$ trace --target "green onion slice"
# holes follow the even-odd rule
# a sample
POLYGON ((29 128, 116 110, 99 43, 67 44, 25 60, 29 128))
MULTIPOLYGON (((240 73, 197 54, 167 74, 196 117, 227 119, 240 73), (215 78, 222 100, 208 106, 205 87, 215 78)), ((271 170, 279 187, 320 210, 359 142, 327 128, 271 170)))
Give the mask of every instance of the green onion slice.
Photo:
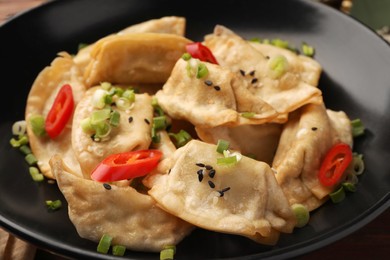
POLYGON ((25 161, 30 165, 36 165, 38 161, 36 157, 31 153, 29 155, 28 153, 25 157, 25 161))
POLYGON ((200 62, 198 66, 196 74, 196 78, 198 78, 199 79, 207 76, 209 72, 207 67, 204 63, 200 62))
POLYGON ((173 246, 164 246, 164 247, 160 252, 160 260, 173 260, 176 252, 176 248, 173 244, 173 246))
POLYGON ((112 237, 106 234, 104 234, 101 238, 98 244, 97 248, 97 252, 105 254, 107 254, 111 245, 112 239, 112 237))
POLYGON ((312 57, 314 56, 315 52, 315 51, 314 47, 311 46, 304 42, 303 42, 301 47, 302 51, 302 52, 305 56, 312 57))
POLYGON ((352 133, 353 137, 357 137, 363 135, 364 135, 365 131, 365 127, 360 119, 355 119, 351 121, 352 131, 352 133))
POLYGON ((219 153, 223 154, 224 151, 229 149, 230 144, 229 141, 221 139, 219 139, 217 143, 217 146, 216 151, 219 153))
POLYGON ((44 180, 44 177, 42 173, 40 173, 39 169, 37 167, 31 166, 33 167, 29 167, 29 171, 30 175, 35 182, 40 182, 44 180))
POLYGON ((253 112, 244 112, 240 114, 242 115, 241 116, 245 118, 253 118, 256 114, 253 112))
POLYGON ((345 191, 343 186, 340 187, 340 188, 333 192, 329 194, 330 197, 333 203, 339 203, 345 199, 345 191))
POLYGON ((16 121, 12 126, 12 131, 13 135, 19 136, 21 135, 25 135, 26 133, 27 128, 27 124, 25 120, 19 120, 21 121, 16 121))
POLYGON ((169 136, 175 139, 175 141, 174 143, 177 148, 181 147, 188 143, 192 138, 190 134, 184 130, 180 130, 179 132, 175 134, 176 133, 169 133, 169 136))
POLYGON ((289 64, 288 63, 287 59, 282 55, 278 55, 273 57, 268 61, 268 66, 271 72, 271 76, 275 79, 277 79, 284 75, 285 72, 287 72, 289 64))
POLYGON ((46 205, 50 211, 51 210, 53 211, 55 210, 59 210, 57 209, 61 208, 62 204, 61 200, 57 199, 58 200, 47 200, 45 201, 46 205))
POLYGON ((112 250, 112 254, 116 256, 124 256, 126 249, 126 247, 122 245, 113 245, 112 250))
POLYGON ((235 156, 228 156, 230 157, 225 157, 217 158, 217 165, 224 166, 232 166, 236 164, 237 164, 238 160, 237 162, 237 157, 235 156))
POLYGON ((300 228, 304 226, 308 223, 310 218, 310 214, 308 210, 303 204, 296 203, 291 206, 291 207, 296 217, 297 222, 295 226, 300 228))
POLYGON ((45 118, 41 115, 32 115, 31 117, 30 115, 29 122, 30 124, 33 132, 36 136, 41 137, 45 135, 46 134, 45 125, 45 118))

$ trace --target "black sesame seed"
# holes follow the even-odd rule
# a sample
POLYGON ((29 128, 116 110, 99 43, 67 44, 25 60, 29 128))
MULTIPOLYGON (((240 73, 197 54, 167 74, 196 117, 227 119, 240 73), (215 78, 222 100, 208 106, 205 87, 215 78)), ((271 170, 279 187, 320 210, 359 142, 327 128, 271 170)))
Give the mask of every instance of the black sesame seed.
POLYGON ((219 196, 222 197, 224 196, 224 192, 222 191, 217 191, 219 192, 219 196))
POLYGON ((107 183, 103 183, 104 188, 107 190, 111 190, 111 185, 107 183))
POLYGON ((203 179, 203 174, 201 173, 200 175, 198 172, 198 179, 200 183, 203 179))
POLYGON ((214 83, 210 80, 205 80, 204 83, 208 86, 212 86, 213 84, 214 83))
POLYGON ((211 188, 215 188, 215 184, 211 181, 209 179, 208 183, 211 188))
POLYGON ((245 71, 241 69, 240 68, 240 72, 242 76, 245 76, 245 71))
POLYGON ((168 174, 170 174, 172 169, 169 169, 168 172, 168 174))
POLYGON ((129 124, 130 123, 133 122, 133 117, 130 116, 128 119, 129 124))
POLYGON ((145 118, 144 120, 149 126, 150 122, 149 120, 145 118))
POLYGON ((210 178, 214 178, 216 171, 213 169, 211 169, 208 174, 210 178))
POLYGON ((221 190, 223 193, 231 189, 229 188, 231 187, 227 187, 221 190))
POLYGON ((254 76, 255 72, 255 70, 251 71, 249 74, 250 76, 254 76))
POLYGON ((251 81, 251 84, 254 84, 258 82, 258 79, 257 78, 253 78, 251 81))
POLYGON ((218 91, 222 90, 221 89, 220 86, 214 86, 214 89, 218 91))
POLYGON ((213 167, 209 165, 205 165, 204 167, 208 170, 214 169, 213 168, 213 167))
POLYGON ((315 127, 312 127, 311 130, 313 131, 315 131, 319 128, 315 127))
POLYGON ((203 175, 203 170, 201 169, 197 171, 198 176, 199 175, 203 175))
POLYGON ((201 167, 205 167, 205 164, 201 163, 196 163, 197 166, 201 167))

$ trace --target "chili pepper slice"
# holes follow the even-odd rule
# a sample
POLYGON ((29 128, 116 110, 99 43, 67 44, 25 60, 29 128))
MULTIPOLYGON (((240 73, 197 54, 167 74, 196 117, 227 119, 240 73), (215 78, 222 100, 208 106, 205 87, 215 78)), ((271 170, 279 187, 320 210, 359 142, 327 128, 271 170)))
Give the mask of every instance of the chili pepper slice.
POLYGON ((45 129, 48 135, 53 139, 59 135, 62 131, 70 118, 73 112, 74 106, 74 102, 72 90, 71 86, 68 84, 66 84, 61 87, 47 116, 45 122, 45 129))
POLYGON ((319 170, 318 176, 320 183, 325 186, 329 187, 338 184, 341 180, 346 169, 352 160, 352 152, 351 148, 348 144, 342 143, 337 143, 328 151, 321 165, 320 172, 319 170))
POLYGON ((216 59, 208 47, 207 47, 200 42, 194 42, 186 45, 186 51, 194 58, 196 58, 202 61, 210 62, 211 63, 218 64, 217 60, 216 59))
POLYGON ((158 163, 162 156, 162 152, 158 150, 138 150, 140 151, 135 151, 113 154, 105 158, 94 170, 91 175, 91 179, 101 182, 109 182, 130 179, 146 175, 147 174, 157 167, 158 163))

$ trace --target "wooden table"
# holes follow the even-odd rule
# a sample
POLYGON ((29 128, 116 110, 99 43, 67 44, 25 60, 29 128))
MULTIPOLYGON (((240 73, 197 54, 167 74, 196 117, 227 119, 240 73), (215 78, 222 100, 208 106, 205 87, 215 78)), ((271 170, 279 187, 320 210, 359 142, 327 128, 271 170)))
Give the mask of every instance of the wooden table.
MULTIPOLYGON (((364 227, 350 235, 332 244, 312 252, 299 257, 296 259, 387 259, 390 257, 390 209, 387 209, 385 212, 364 227)), ((8 259, 19 260, 37 259, 55 260, 60 260, 64 258, 56 256, 34 247, 8 234, 4 231, 0 229, 0 259, 6 259, 3 255, 5 252, 14 256, 8 259)), ((0 24, 14 15, 39 5, 47 0, 0 0, 0 24)))

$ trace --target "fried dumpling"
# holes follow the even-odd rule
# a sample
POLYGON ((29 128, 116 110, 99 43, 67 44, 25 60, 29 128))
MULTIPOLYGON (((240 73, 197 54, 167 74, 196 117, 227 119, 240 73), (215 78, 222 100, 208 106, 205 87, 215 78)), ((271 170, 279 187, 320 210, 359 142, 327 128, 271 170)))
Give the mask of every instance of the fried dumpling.
POLYGON ((177 150, 172 158, 168 158, 169 162, 165 163, 166 173, 149 175, 145 180, 145 185, 151 188, 148 192, 157 202, 160 207, 174 215, 198 227, 214 231, 245 236, 253 238, 259 236, 257 241, 261 241, 260 237, 265 238, 276 236, 274 231, 291 233, 295 224, 295 217, 282 191, 278 185, 273 172, 268 164, 254 160, 244 156, 236 165, 228 167, 217 164, 217 159, 224 156, 215 151, 217 146, 196 140, 192 140, 177 150))
POLYGON ((185 46, 192 41, 184 37, 172 34, 154 33, 133 33, 129 34, 123 34, 105 37, 94 44, 91 54, 91 60, 88 65, 84 74, 86 85, 89 87, 100 83, 106 81, 116 84, 131 84, 135 83, 144 84, 155 84, 159 83, 163 84, 168 78, 175 63, 182 55, 186 51, 185 46))
MULTIPOLYGON (((185 32, 186 21, 184 17, 172 16, 168 16, 157 19, 152 19, 147 21, 132 25, 118 32, 117 34, 142 33, 150 32, 153 33, 163 33, 174 34, 184 36, 185 32)), ((90 54, 94 44, 91 44, 83 48, 78 51, 74 58, 74 62, 78 65, 81 71, 84 71, 91 59, 90 54)))
POLYGON ((276 171, 276 179, 286 195, 290 204, 299 203, 304 204, 310 211, 316 209, 327 200, 327 195, 331 192, 333 187, 329 188, 322 186, 319 181, 317 176, 322 160, 329 149, 335 144, 339 142, 343 142, 352 146, 352 138, 350 121, 344 112, 327 111, 324 105, 314 105, 310 104, 293 113, 284 127, 272 166, 276 171))
POLYGON ((25 118, 27 123, 27 131, 31 148, 34 154, 38 160, 38 164, 42 173, 48 178, 54 178, 49 165, 49 160, 54 153, 62 154, 65 162, 74 169, 79 169, 79 165, 71 146, 71 129, 72 119, 70 119, 60 135, 54 139, 50 139, 48 136, 40 137, 36 136, 33 132, 31 124, 29 122, 31 117, 37 115, 41 115, 45 118, 49 111, 59 90, 63 85, 67 84, 71 85, 75 107, 85 92, 85 87, 82 82, 82 76, 69 54, 62 52, 54 59, 50 65, 42 70, 36 78, 28 95, 25 113, 25 118))
POLYGON ((268 103, 278 112, 283 115, 287 114, 306 104, 313 103, 318 104, 322 103, 322 94, 319 89, 303 81, 299 73, 292 71, 288 63, 288 59, 282 55, 275 56, 269 59, 244 39, 225 27, 217 25, 213 34, 205 35, 205 45, 210 48, 220 65, 228 68, 239 75, 246 83, 240 90, 247 95, 237 95, 237 99, 243 98, 242 103, 255 102, 245 97, 255 97, 268 103))
POLYGON ((120 115, 119 126, 113 127, 108 137, 96 142, 88 132, 83 131, 81 123, 84 119, 90 117, 93 111, 99 110, 93 106, 94 93, 102 88, 98 87, 89 88, 75 110, 72 129, 72 146, 85 178, 89 178, 93 170, 104 158, 113 153, 117 153, 135 150, 148 149, 151 142, 151 131, 153 116, 152 98, 147 94, 136 94, 134 103, 130 109, 116 109, 120 115))
POLYGON ((53 172, 56 177, 58 186, 68 203, 68 214, 79 235, 83 238, 98 242, 104 234, 110 235, 113 239, 112 243, 126 246, 129 250, 159 252, 165 245, 175 245, 193 230, 193 226, 178 218, 173 216, 159 208, 154 200, 149 196, 138 192, 133 188, 129 186, 119 186, 112 184, 107 188, 101 183, 85 179, 67 167, 63 162, 60 155, 55 155, 50 162, 53 172))
POLYGON ((270 123, 264 123, 266 124, 254 125, 242 125, 234 127, 221 126, 210 128, 206 128, 196 127, 195 129, 197 134, 202 141, 215 144, 221 139, 228 141, 231 149, 239 151, 243 154, 251 157, 257 160, 265 162, 271 165, 277 148, 282 128, 282 124, 270 123))
POLYGON ((253 106, 253 110, 257 112, 255 116, 249 119, 241 116, 237 106, 235 89, 237 84, 241 84, 236 75, 229 70, 217 65, 205 62, 203 64, 208 68, 208 74, 203 78, 198 78, 189 74, 188 69, 188 62, 200 62, 196 58, 189 61, 179 59, 173 69, 170 77, 161 90, 156 93, 156 97, 160 106, 174 119, 184 119, 190 122, 194 125, 208 128, 223 125, 258 124, 270 121, 278 115, 274 109, 264 102, 259 101, 253 106))

